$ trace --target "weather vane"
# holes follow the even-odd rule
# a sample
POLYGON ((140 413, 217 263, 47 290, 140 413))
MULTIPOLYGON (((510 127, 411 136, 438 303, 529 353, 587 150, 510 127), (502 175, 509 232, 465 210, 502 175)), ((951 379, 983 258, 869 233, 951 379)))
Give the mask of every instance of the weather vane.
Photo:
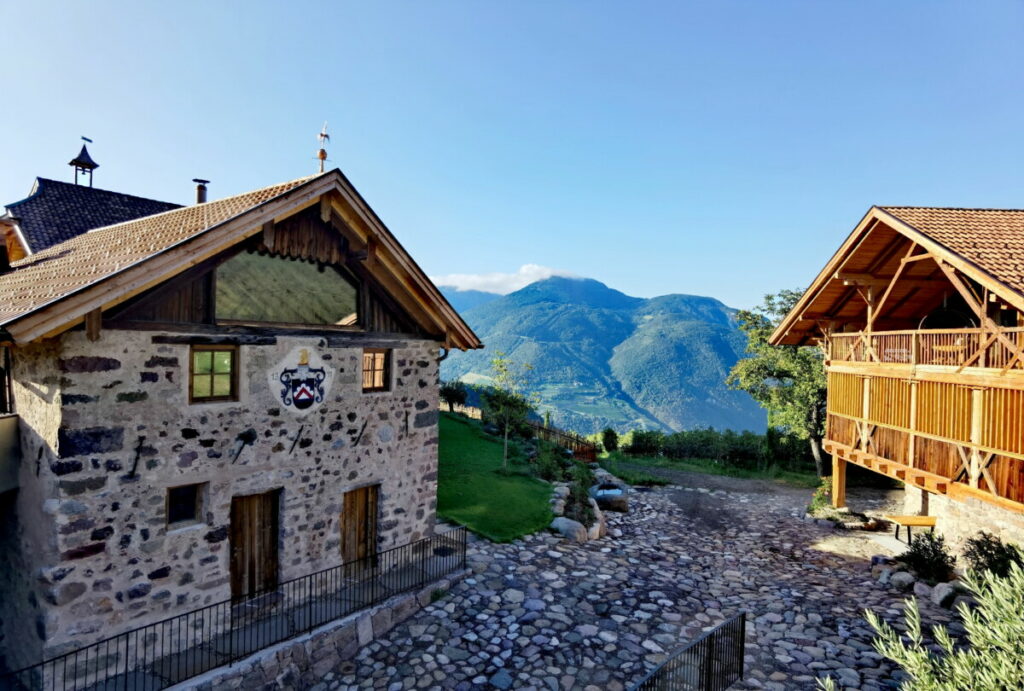
POLYGON ((317 136, 320 146, 317 155, 319 162, 319 172, 323 173, 325 168, 324 164, 327 159, 327 153, 325 147, 326 142, 330 142, 330 137, 327 132, 327 121, 325 121, 321 131, 317 136))

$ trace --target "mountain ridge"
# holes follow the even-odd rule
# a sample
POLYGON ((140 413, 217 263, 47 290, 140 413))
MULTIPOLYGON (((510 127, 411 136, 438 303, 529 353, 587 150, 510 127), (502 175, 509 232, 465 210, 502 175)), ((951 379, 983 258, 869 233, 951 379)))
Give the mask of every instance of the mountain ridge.
POLYGON ((711 297, 676 294, 648 298, 631 297, 592 278, 551 277, 531 284, 508 295, 494 297, 462 311, 462 315, 486 344, 486 350, 452 354, 441 366, 444 379, 460 378, 470 383, 487 383, 494 353, 503 351, 512 361, 532 364, 531 381, 556 423, 588 434, 609 425, 621 431, 639 427, 669 431, 704 426, 762 431, 766 425, 765 413, 746 393, 729 390, 724 381, 734 362, 744 355, 745 338, 734 322, 736 311, 711 297))

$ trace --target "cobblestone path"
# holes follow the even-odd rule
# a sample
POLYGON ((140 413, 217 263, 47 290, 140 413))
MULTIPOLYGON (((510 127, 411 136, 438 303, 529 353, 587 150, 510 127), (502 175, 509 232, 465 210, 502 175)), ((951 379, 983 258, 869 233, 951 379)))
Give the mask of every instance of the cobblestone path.
MULTIPOLYGON (((505 546, 474 539, 468 560, 475 573, 441 599, 361 650, 358 657, 324 679, 324 688, 413 689, 528 688, 552 690, 629 688, 671 651, 708 627, 744 609, 749 616, 745 688, 813 689, 815 676, 829 672, 846 688, 878 689, 896 687, 894 666, 871 650, 871 633, 860 613, 868 606, 890 621, 902 620, 903 595, 871 580, 866 557, 874 545, 852 544, 851 557, 835 544, 864 539, 852 533, 840 533, 801 519, 809 491, 719 477, 688 488, 677 486, 632 495, 632 511, 626 515, 608 514, 611 536, 581 546, 541 533, 505 546)), ((922 602, 925 623, 948 622, 955 614, 922 602)))

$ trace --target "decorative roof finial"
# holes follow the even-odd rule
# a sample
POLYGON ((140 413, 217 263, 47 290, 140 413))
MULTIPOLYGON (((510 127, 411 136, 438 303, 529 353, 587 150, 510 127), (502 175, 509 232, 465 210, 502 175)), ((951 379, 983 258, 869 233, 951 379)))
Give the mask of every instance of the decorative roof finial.
MULTIPOLYGON (((75 168, 75 183, 77 186, 79 173, 83 174, 88 173, 89 179, 89 186, 92 187, 93 181, 93 170, 100 166, 91 157, 87 149, 87 145, 83 144, 82 148, 78 155, 69 164, 75 168)), ((90 138, 82 136, 83 142, 92 143, 90 138)))
POLYGON ((319 161, 319 172, 323 174, 325 167, 325 162, 327 159, 327 153, 325 148, 325 143, 330 141, 330 137, 327 133, 327 121, 325 121, 321 131, 318 135, 317 138, 320 144, 320 147, 317 153, 317 157, 319 161))

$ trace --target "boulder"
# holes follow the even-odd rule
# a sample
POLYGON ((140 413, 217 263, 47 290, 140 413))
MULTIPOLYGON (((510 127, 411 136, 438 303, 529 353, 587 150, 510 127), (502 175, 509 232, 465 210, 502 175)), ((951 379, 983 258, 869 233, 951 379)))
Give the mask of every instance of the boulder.
POLYGON ((576 542, 586 542, 588 538, 588 531, 582 524, 574 520, 564 517, 556 517, 550 525, 550 529, 554 530, 562 535, 566 538, 576 542))
POLYGON ((888 582, 895 588, 899 590, 906 591, 912 588, 916 580, 913 575, 905 571, 900 571, 891 575, 888 582))
POLYGON ((944 607, 951 607, 954 601, 959 594, 957 588, 951 583, 938 583, 932 590, 931 599, 934 604, 944 607))
POLYGON ((589 499, 595 516, 595 520, 588 530, 588 539, 595 540, 607 535, 607 525, 605 516, 593 498, 589 499))
POLYGON ((923 599, 930 599, 932 592, 932 587, 920 581, 913 584, 913 592, 916 597, 923 599))

